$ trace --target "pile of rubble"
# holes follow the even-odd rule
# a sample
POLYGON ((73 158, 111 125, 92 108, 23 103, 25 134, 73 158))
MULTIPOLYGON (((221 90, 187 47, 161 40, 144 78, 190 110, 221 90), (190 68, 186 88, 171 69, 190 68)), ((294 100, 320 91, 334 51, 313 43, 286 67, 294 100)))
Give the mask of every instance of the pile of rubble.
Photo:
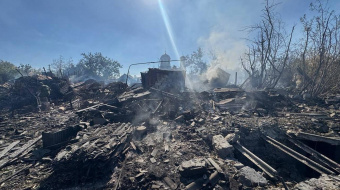
POLYGON ((165 91, 161 88, 145 88, 140 85, 128 86, 121 82, 106 84, 92 80, 70 85, 66 79, 43 78, 20 78, 13 86, 1 87, 2 91, 7 91, 9 95, 0 94, 0 100, 10 100, 15 101, 21 98, 24 104, 36 108, 29 112, 20 112, 21 107, 10 106, 11 102, 1 108, 0 123, 1 138, 0 143, 0 189, 162 189, 323 189, 337 189, 340 185, 340 124, 339 99, 336 95, 317 100, 310 104, 306 100, 293 98, 281 91, 268 90, 247 92, 238 88, 217 88, 199 93, 165 91), (51 90, 47 102, 51 103, 48 109, 36 110, 37 98, 44 84, 51 90), (27 83, 26 87, 18 87, 27 83))
POLYGON ((53 173, 44 182, 42 188, 55 189, 59 189, 64 188, 71 184, 84 184, 88 182, 106 179, 105 178, 106 174, 112 171, 109 171, 114 168, 123 152, 129 147, 131 138, 132 128, 131 124, 119 123, 106 125, 106 128, 98 127, 93 127, 84 129, 79 132, 73 141, 73 143, 60 150, 52 161, 53 173))

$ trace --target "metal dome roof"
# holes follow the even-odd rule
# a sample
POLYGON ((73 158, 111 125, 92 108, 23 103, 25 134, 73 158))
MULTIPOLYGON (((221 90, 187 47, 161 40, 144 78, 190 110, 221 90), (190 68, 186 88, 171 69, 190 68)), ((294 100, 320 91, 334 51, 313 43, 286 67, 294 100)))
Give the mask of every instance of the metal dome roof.
POLYGON ((160 61, 170 61, 170 56, 165 53, 165 54, 162 55, 160 59, 162 60, 160 61))

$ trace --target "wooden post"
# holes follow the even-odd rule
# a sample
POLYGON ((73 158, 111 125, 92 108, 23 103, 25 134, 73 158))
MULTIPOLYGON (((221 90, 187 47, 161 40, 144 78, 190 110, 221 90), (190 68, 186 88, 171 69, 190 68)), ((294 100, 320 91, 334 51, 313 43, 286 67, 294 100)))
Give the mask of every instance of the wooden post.
POLYGON ((236 71, 235 78, 235 85, 237 85, 237 73, 236 71))

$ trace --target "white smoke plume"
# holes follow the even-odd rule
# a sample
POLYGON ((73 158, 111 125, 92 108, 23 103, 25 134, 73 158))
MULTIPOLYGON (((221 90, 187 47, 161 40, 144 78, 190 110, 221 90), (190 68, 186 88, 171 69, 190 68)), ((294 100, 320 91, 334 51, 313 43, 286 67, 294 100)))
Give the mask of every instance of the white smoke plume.
MULTIPOLYGON (((247 48, 245 40, 237 35, 230 35, 230 32, 226 29, 218 31, 215 30, 211 31, 208 37, 202 37, 198 40, 198 44, 204 48, 206 52, 210 57, 210 66, 207 71, 205 76, 207 80, 211 80, 216 74, 216 69, 219 68, 231 74, 230 82, 234 82, 235 74, 238 71, 238 81, 243 81, 246 76, 245 75, 244 71, 241 66, 240 58, 244 53, 247 48)), ((242 33, 241 31, 238 32, 242 33)))

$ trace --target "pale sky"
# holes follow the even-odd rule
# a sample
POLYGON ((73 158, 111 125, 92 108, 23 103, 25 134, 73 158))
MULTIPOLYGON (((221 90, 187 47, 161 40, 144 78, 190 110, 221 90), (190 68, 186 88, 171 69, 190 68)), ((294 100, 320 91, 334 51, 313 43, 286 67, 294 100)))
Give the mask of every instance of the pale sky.
MULTIPOLYGON (((186 55, 200 47, 207 51, 213 50, 221 56, 228 67, 238 67, 239 63, 238 57, 245 51, 247 34, 242 29, 259 21, 264 4, 264 0, 117 0, 9 0, 0 0, 0 59, 11 62, 16 65, 23 64, 30 64, 34 67, 45 67, 61 55, 67 59, 71 57, 76 64, 81 57, 80 53, 100 52, 104 55, 120 62, 123 66, 121 74, 126 73, 128 66, 133 63, 141 62, 158 61, 159 57, 166 51, 173 59, 178 59, 177 55, 186 55)), ((301 31, 299 18, 308 12, 311 0, 274 0, 274 2, 282 2, 275 8, 289 27, 297 23, 296 33, 297 39, 301 31)), ((330 0, 331 8, 338 11, 340 7, 340 1, 330 0)), ((150 66, 133 67, 131 74, 137 74, 150 66)))

